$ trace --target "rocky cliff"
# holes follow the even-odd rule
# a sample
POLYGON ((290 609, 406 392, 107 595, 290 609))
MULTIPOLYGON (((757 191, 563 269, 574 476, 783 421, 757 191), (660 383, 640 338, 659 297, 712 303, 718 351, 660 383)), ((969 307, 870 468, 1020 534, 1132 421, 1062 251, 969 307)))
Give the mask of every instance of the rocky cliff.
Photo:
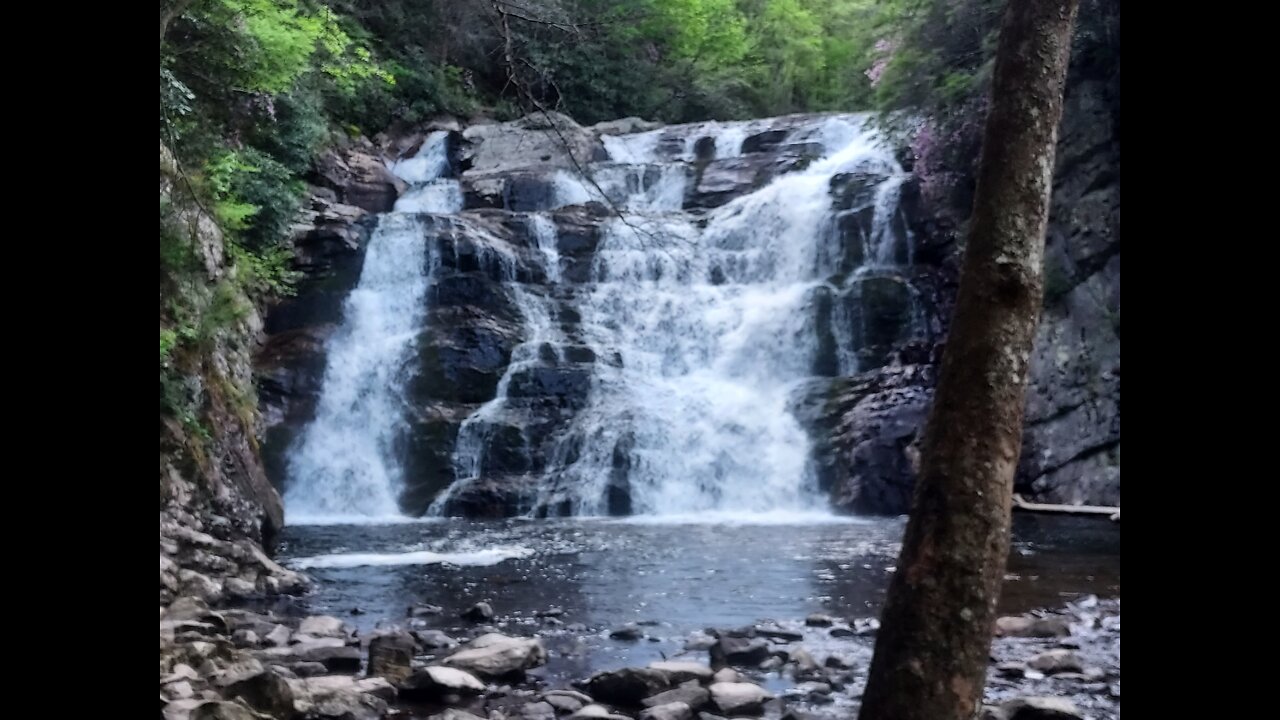
MULTIPOLYGON (((1101 3, 1094 14, 1082 16, 1066 91, 1045 257, 1045 304, 1031 362, 1022 456, 1016 482, 1017 491, 1044 502, 1109 505, 1120 504, 1120 112, 1118 3, 1101 3)), ((918 430, 926 414, 939 353, 934 351, 903 356, 889 367, 837 382, 815 429, 832 437, 819 443, 821 461, 833 476, 836 503, 855 511, 901 513, 909 510, 918 430)), ((948 316, 960 249, 949 238, 963 237, 963 226, 953 233, 940 233, 924 212, 911 215, 924 242, 935 250, 924 255, 928 273, 941 283, 942 318, 948 316)))
POLYGON ((178 595, 197 596, 206 602, 304 590, 306 579, 275 564, 262 549, 271 546, 283 524, 283 504, 260 462, 252 360, 263 327, 255 305, 234 280, 237 272, 218 227, 185 189, 186 178, 163 143, 160 152, 161 248, 164 253, 166 237, 190 262, 190 274, 161 277, 161 326, 189 324, 182 331, 197 336, 191 349, 169 359, 169 372, 162 375, 161 396, 174 410, 160 415, 160 598, 162 605, 178 595), (175 316, 174 307, 190 307, 200 320, 175 316))

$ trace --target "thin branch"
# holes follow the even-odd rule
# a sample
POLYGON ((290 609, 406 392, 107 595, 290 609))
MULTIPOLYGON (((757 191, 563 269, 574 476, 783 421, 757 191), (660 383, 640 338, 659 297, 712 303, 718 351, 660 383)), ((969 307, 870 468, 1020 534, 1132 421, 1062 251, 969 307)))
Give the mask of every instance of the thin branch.
MULTIPOLYGON (((545 80, 548 76, 523 58, 517 63, 513 52, 514 43, 511 33, 508 16, 515 16, 505 9, 506 3, 502 0, 491 0, 491 7, 498 16, 498 27, 503 37, 503 52, 508 77, 505 86, 515 86, 518 96, 522 97, 541 114, 555 135, 579 176, 591 185, 599 196, 609 207, 615 216, 639 238, 643 236, 655 242, 656 248, 666 253, 659 243, 659 239, 656 235, 632 223, 623 212, 585 169, 575 154, 571 145, 546 107, 527 87, 519 78, 517 65, 522 64, 528 67, 545 80)), ((557 92, 557 97, 560 98, 558 87, 551 81, 557 92)))

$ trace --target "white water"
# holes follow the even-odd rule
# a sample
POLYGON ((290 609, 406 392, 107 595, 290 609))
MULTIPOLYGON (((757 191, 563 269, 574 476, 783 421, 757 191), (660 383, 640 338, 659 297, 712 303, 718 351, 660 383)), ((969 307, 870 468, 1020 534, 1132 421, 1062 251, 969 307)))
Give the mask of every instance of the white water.
MULTIPOLYGON (((556 225, 546 213, 526 213, 528 257, 521 261, 505 241, 459 217, 487 267, 498 267, 521 317, 522 335, 494 395, 461 423, 453 453, 454 484, 431 505, 430 514, 442 514, 459 488, 492 475, 486 464, 494 427, 512 424, 511 380, 526 370, 563 361, 562 345, 585 344, 599 357, 621 360, 593 364, 588 404, 571 418, 546 451, 534 508, 567 506, 576 515, 606 515, 607 488, 618 479, 620 458, 634 514, 667 522, 811 522, 830 517, 810 465, 810 438, 788 409, 796 387, 813 375, 824 332, 833 335, 842 374, 858 370, 853 320, 842 298, 858 298, 852 281, 869 270, 893 267, 897 239, 893 230, 904 173, 859 116, 840 116, 792 124, 786 142, 823 148, 819 160, 708 213, 700 223, 682 210, 697 138, 712 135, 717 157, 740 157, 744 138, 769 127, 768 122, 707 124, 668 138, 666 130, 603 139, 611 161, 588 166, 589 180, 562 170, 549 178, 553 207, 605 200, 628 215, 605 223, 586 284, 564 282, 556 225), (846 275, 829 187, 835 174, 865 171, 880 176, 863 266, 846 275), (582 321, 570 338, 557 318, 557 292, 582 321), (539 264, 546 283, 516 282, 520 262, 539 264), (819 298, 835 296, 830 326, 820 323, 819 298)), ((462 213, 462 192, 457 181, 439 177, 448 167, 443 133, 431 136, 416 157, 390 166, 413 185, 375 232, 359 286, 349 299, 344 328, 332 344, 318 416, 290 461, 289 522, 386 520, 399 517, 395 500, 404 482, 390 447, 403 427, 402 388, 431 273, 415 212, 462 213)), ((360 565, 431 561, 432 553, 359 557, 360 565)))
MULTIPOLYGON (((342 328, 328 343, 326 368, 315 420, 309 424, 288 457, 286 503, 289 524, 396 521, 402 519, 397 500, 404 480, 392 446, 404 429, 402 388, 411 371, 408 366, 425 314, 425 297, 435 262, 428 252, 422 220, 401 210, 402 198, 395 212, 382 215, 371 237, 358 283, 345 302, 342 328)), ((415 183, 414 191, 439 187, 437 176, 447 169, 444 132, 429 137, 416 157, 391 166, 407 181, 415 183)), ((431 201, 421 200, 414 212, 436 207, 431 201)))
POLYGON ((325 568, 347 568, 367 566, 390 566, 448 564, 458 566, 476 566, 483 567, 496 565, 507 560, 527 558, 534 553, 531 549, 518 547, 497 547, 478 550, 443 553, 428 551, 417 551, 394 553, 339 553, 301 558, 291 561, 290 565, 298 569, 325 568))
MULTIPOLYGON (((629 442, 629 480, 634 513, 670 517, 712 512, 734 516, 825 513, 826 504, 808 467, 811 442, 787 406, 797 383, 811 376, 820 337, 815 321, 815 291, 828 286, 839 264, 828 188, 833 175, 861 168, 900 175, 895 161, 854 118, 840 118, 796 131, 799 138, 823 143, 825 157, 801 172, 781 176, 770 185, 714 211, 701 233, 682 218, 630 218, 640 231, 614 220, 595 255, 595 285, 580 303, 585 339, 601 358, 615 352, 622 356, 621 367, 598 365, 592 405, 578 416, 574 430, 584 445, 579 459, 564 470, 559 485, 575 495, 574 514, 605 513, 604 497, 618 442, 629 442)), ((617 160, 651 164, 657 143, 646 136, 607 143, 617 160)), ((726 132, 726 149, 740 150, 742 133, 726 132)))

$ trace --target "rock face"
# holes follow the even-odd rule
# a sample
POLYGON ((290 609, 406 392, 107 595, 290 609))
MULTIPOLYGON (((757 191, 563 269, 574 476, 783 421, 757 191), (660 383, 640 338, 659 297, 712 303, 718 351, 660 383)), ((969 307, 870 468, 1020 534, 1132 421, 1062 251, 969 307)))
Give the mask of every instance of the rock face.
MULTIPOLYGON (((1119 30, 1118 2, 1103 2, 1081 25, 1066 88, 1045 254, 1045 304, 1030 362, 1023 445, 1015 489, 1044 503, 1119 505, 1120 415, 1119 30)), ((938 331, 932 347, 917 348, 889 341, 888 367, 874 367, 827 387, 810 388, 800 411, 817 440, 816 459, 837 506, 856 512, 898 514, 908 511, 915 474, 915 442, 927 413, 944 335, 938 331)), ((916 232, 916 285, 926 289, 936 319, 947 320, 953 300, 959 249, 923 217, 908 210, 906 219, 916 232)), ((838 190, 855 207, 862 203, 855 182, 838 190)), ((914 207, 919 195, 909 183, 904 189, 904 204, 914 207)), ((859 221, 854 212, 846 222, 856 230, 859 221)))
MULTIPOLYGON (((252 352, 262 334, 262 321, 250 298, 232 282, 229 301, 246 309, 241 319, 214 330, 204 351, 170 359, 167 381, 162 369, 162 399, 190 408, 189 423, 162 412, 160 436, 160 600, 163 605, 182 595, 193 595, 211 603, 257 595, 305 591, 307 579, 274 563, 262 548, 272 546, 283 523, 283 504, 258 455, 254 434, 257 413, 238 395, 253 388, 252 352)), ((161 236, 191 238, 197 276, 182 282, 162 277, 161 328, 173 320, 165 315, 166 293, 172 293, 197 307, 212 302, 213 287, 234 270, 216 223, 186 193, 171 152, 162 143, 160 154, 161 236)))

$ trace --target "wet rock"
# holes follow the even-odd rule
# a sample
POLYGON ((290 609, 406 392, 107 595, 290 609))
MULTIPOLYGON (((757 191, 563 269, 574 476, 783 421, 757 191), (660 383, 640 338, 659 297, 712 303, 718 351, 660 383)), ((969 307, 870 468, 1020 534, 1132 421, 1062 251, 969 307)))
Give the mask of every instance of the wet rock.
POLYGON ((699 685, 695 679, 680 686, 644 699, 641 703, 646 707, 653 707, 675 703, 681 703, 696 711, 706 706, 710 701, 709 691, 699 685))
POLYGON ((1048 697, 1023 697, 1004 702, 1000 706, 984 708, 983 720, 1083 720, 1084 716, 1072 701, 1064 698, 1048 697))
POLYGON ((419 630, 412 633, 423 647, 428 649, 449 648, 458 645, 458 641, 440 630, 419 630))
POLYGON ((704 682, 711 680, 713 672, 709 667, 693 662, 667 661, 649 663, 649 668, 666 674, 671 684, 678 684, 693 680, 704 682))
POLYGON ((304 678, 318 676, 326 674, 329 670, 323 663, 317 662, 297 662, 286 666, 288 670, 297 676, 304 678))
POLYGON ((758 189, 780 174, 801 168, 808 160, 802 155, 788 152, 780 154, 761 154, 710 160, 701 167, 694 182, 689 183, 684 206, 692 208, 713 208, 721 206, 742 195, 758 189))
POLYGON ((224 580, 224 587, 227 597, 234 599, 243 599, 250 598, 258 594, 258 590, 254 583, 239 578, 231 577, 224 580))
POLYGON ((800 648, 791 653, 791 661, 795 664, 794 673, 797 680, 803 680, 814 676, 821 675, 822 671, 821 667, 811 653, 804 649, 800 648))
POLYGON ((290 680, 272 671, 263 671, 223 687, 224 696, 231 699, 239 698, 251 707, 274 717, 292 717, 297 711, 296 703, 300 695, 298 681, 290 680))
POLYGON ((632 720, 625 716, 612 713, 609 709, 601 705, 593 704, 584 707, 568 716, 572 720, 632 720))
POLYGON ((170 674, 161 677, 159 681, 161 685, 184 680, 195 680, 198 676, 196 672, 191 666, 184 663, 177 663, 170 674))
POLYGON ((315 161, 315 170, 321 182, 336 193, 341 202, 374 213, 390 211, 399 195, 406 187, 404 182, 392 174, 374 148, 366 141, 351 147, 326 151, 315 161))
POLYGON ((385 717, 388 711, 387 700, 395 697, 395 689, 382 678, 371 678, 359 680, 349 676, 322 676, 294 682, 301 686, 302 692, 297 704, 300 712, 310 717, 331 718, 338 720, 377 720, 385 717))
POLYGON ((1026 664, 1021 662, 1001 662, 996 667, 996 671, 1001 677, 1016 678, 1022 678, 1026 674, 1027 668, 1026 664))
POLYGON ((691 635, 684 643, 684 650, 692 652, 710 650, 717 642, 717 638, 704 633, 699 632, 691 635))
POLYGON ((521 709, 519 717, 523 720, 555 720, 556 715, 556 711, 553 706, 545 702, 534 702, 525 704, 521 709))
POLYGON ((722 668, 714 673, 712 681, 716 683, 731 683, 742 682, 744 679, 740 673, 731 668, 722 668))
POLYGON ((711 664, 713 668, 722 668, 728 665, 749 666, 755 666, 764 661, 770 654, 768 643, 764 639, 728 637, 720 637, 710 650, 711 664))
POLYGON ((644 631, 634 623, 630 623, 620 628, 614 630, 610 632, 609 637, 613 639, 628 641, 635 641, 644 638, 644 631))
POLYGON ((255 647, 261 644, 261 640, 257 634, 251 630, 246 630, 242 629, 234 632, 232 636, 232 642, 239 647, 255 647))
POLYGON ((546 663, 546 652, 540 640, 509 637, 498 633, 489 633, 479 637, 463 646, 461 650, 444 660, 443 664, 460 668, 486 678, 498 678, 521 675, 526 670, 546 663))
POLYGON ((269 644, 278 647, 288 646, 292 633, 287 626, 281 624, 276 626, 264 636, 264 640, 269 644))
POLYGON ((359 670, 362 658, 359 648, 346 646, 341 639, 327 638, 317 641, 312 641, 286 647, 272 648, 261 652, 264 659, 283 663, 298 662, 314 662, 323 663, 331 672, 355 672, 359 670))
POLYGON ((1071 632, 1070 621, 1066 618, 1055 616, 1040 618, 1024 616, 1013 616, 996 619, 996 634, 1005 637, 1027 637, 1044 638, 1069 636, 1071 632))
POLYGON ((790 130, 785 128, 768 130, 751 135, 744 139, 741 146, 741 153, 746 154, 768 152, 776 149, 790 134, 790 130))
POLYGON ((452 708, 450 708, 441 713, 434 714, 427 720, 488 720, 488 719, 480 717, 468 712, 452 708))
POLYGON ((648 668, 624 668, 618 670, 599 673, 591 677, 585 684, 585 688, 592 698, 615 705, 638 706, 645 698, 667 690, 671 684, 666 673, 648 668))
POLYGON ((222 582, 192 570, 184 569, 179 571, 178 578, 180 590, 183 594, 196 597, 207 602, 215 603, 223 599, 224 591, 222 582))
POLYGON ((212 680, 213 684, 220 687, 227 687, 267 672, 262 662, 257 659, 249 657, 243 657, 228 664, 216 673, 212 680))
POLYGON ((408 632, 394 632, 381 634, 372 638, 369 644, 369 653, 368 674, 386 679, 393 684, 398 684, 408 678, 412 672, 412 662, 415 650, 414 638, 408 632))
POLYGON ((721 712, 732 715, 737 714, 757 715, 763 712, 763 704, 774 697, 771 693, 756 685, 748 683, 714 683, 709 688, 713 705, 721 712))
POLYGON ((543 693, 543 700, 561 713, 572 713, 592 703, 592 699, 585 694, 569 690, 557 690, 543 693))
POLYGON ((162 686, 161 693, 170 700, 177 700, 191 698, 195 694, 190 681, 182 680, 162 686))
POLYGON ((533 168, 558 168, 570 171, 599 157, 604 151, 595 134, 580 126, 570 118, 560 113, 551 112, 533 114, 508 123, 476 125, 466 128, 462 134, 465 141, 461 157, 464 167, 469 167, 463 177, 489 176, 533 168))
POLYGON ((829 627, 834 624, 834 619, 828 615, 822 614, 812 614, 806 617, 805 623, 807 626, 814 627, 829 627))
POLYGON ((673 702, 665 704, 657 705, 639 713, 638 720, 692 720, 693 712, 689 705, 682 702, 673 702))
POLYGON ((653 131, 663 126, 660 122, 647 121, 637 117, 628 117, 619 119, 601 122, 591 126, 588 129, 599 135, 619 135, 653 131))
POLYGON ((267 716, 262 715, 237 702, 215 701, 206 701, 192 709, 189 716, 190 720, 264 720, 267 716))
POLYGON ((772 656, 761 662, 757 667, 761 670, 767 672, 775 670, 783 666, 784 662, 779 656, 772 656))
POLYGON ((858 636, 866 636, 873 635, 880 629, 880 623, 878 619, 874 618, 855 619, 851 624, 858 636))
POLYGON ((854 663, 851 659, 837 655, 831 655, 826 658, 824 662, 824 667, 835 669, 850 669, 854 667, 854 663))
POLYGON ((431 666, 415 671, 399 684, 401 693, 407 698, 428 698, 446 695, 478 695, 485 692, 486 686, 473 675, 465 671, 441 666, 431 666))
POLYGON ((803 639, 803 634, 799 632, 786 629, 776 625, 771 624, 755 625, 755 631, 757 635, 779 641, 784 642, 795 642, 803 639))
POLYGON ((463 618, 472 622, 488 622, 492 620, 494 616, 494 611, 488 602, 477 602, 461 615, 463 618))
POLYGON ((1027 662, 1028 667, 1050 675, 1061 673, 1082 672, 1084 668, 1082 660, 1078 654, 1072 651, 1063 649, 1055 649, 1041 653, 1027 662))
POLYGON ((443 608, 437 605, 423 604, 418 604, 408 608, 408 616, 414 618, 438 615, 443 612, 443 608))

